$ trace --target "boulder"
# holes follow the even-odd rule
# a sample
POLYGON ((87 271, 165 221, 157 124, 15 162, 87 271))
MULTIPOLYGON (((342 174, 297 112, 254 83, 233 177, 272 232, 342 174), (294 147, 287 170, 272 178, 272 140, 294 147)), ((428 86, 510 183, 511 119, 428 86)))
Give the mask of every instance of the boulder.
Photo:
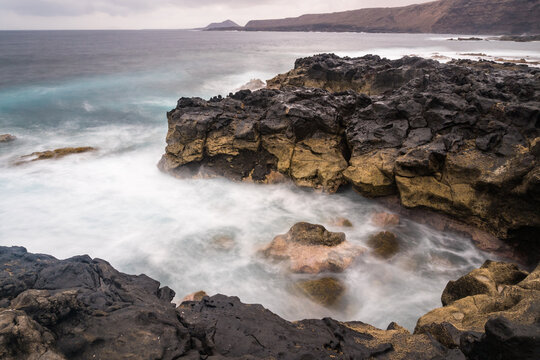
POLYGON ((362 254, 365 250, 346 241, 344 233, 335 233, 327 231, 323 226, 306 223, 297 223, 285 234, 276 236, 271 243, 260 251, 263 256, 280 262, 285 262, 289 271, 296 273, 310 273, 315 274, 323 272, 342 272, 352 264, 356 258, 362 254))
POLYGON ((525 279, 529 275, 526 271, 521 271, 516 265, 500 262, 488 261, 483 264, 481 268, 474 270, 455 281, 450 281, 444 289, 441 299, 443 306, 450 305, 455 301, 466 297, 479 294, 496 295, 504 288, 504 285, 514 285, 525 279))
POLYGON ((426 314, 419 319, 416 326, 415 332, 426 332, 436 324, 448 323, 454 326, 459 331, 483 332, 489 319, 502 316, 511 321, 524 325, 531 325, 538 326, 537 320, 540 303, 540 265, 530 274, 520 271, 515 265, 496 262, 486 262, 481 268, 475 270, 456 281, 449 283, 443 294, 443 302, 447 304, 426 314))
POLYGON ((300 281, 295 284, 301 291, 304 294, 310 299, 315 302, 326 307, 331 307, 336 305, 341 299, 346 289, 344 285, 337 279, 332 277, 326 277, 321 279, 300 281))
POLYGON ((388 259, 395 255, 399 250, 399 242, 396 235, 393 233, 388 231, 384 231, 373 235, 368 239, 368 245, 372 248, 372 252, 378 257, 385 259, 388 259))
POLYGON ((6 143, 14 141, 17 139, 14 135, 8 134, 0 134, 0 143, 6 143))

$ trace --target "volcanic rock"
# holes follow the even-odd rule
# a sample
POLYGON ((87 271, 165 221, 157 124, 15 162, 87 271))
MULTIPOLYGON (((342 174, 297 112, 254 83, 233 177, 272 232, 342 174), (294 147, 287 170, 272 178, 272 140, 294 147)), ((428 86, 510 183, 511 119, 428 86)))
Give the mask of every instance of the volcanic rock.
POLYGON ((297 223, 285 234, 276 236, 271 243, 260 251, 263 256, 278 261, 285 261, 289 270, 295 273, 310 273, 314 274, 327 271, 334 272, 342 272, 351 265, 358 256, 362 254, 365 250, 346 241, 344 233, 335 233, 327 231, 323 226, 306 223, 297 223))
MULTIPOLYGON (((176 109, 168 113, 169 127, 166 152, 159 164, 160 168, 177 176, 218 175, 237 180, 249 179, 258 182, 267 182, 268 175, 278 172, 288 176, 298 185, 334 192, 344 184, 351 184, 363 195, 374 197, 398 194, 405 207, 436 210, 481 228, 500 238, 511 239, 534 248, 540 228, 540 175, 538 160, 540 153, 540 101, 540 69, 482 61, 456 60, 446 64, 415 57, 390 60, 370 55, 360 58, 340 58, 334 55, 324 54, 296 60, 295 69, 268 82, 270 88, 254 92, 242 91, 228 97, 208 100, 181 98, 176 109)), ((530 251, 533 263, 538 260, 538 251, 530 251)))
POLYGON ((488 261, 479 269, 475 270, 454 282, 449 283, 442 296, 444 306, 428 313, 420 318, 416 326, 415 332, 429 331, 433 324, 449 323, 460 331, 469 331, 482 332, 489 319, 502 316, 511 321, 523 325, 529 325, 540 328, 538 321, 538 311, 540 304, 540 265, 530 274, 520 271, 515 265, 488 261))
POLYGON ((182 303, 176 310, 171 302, 175 292, 144 275, 132 276, 118 272, 103 260, 80 256, 60 261, 50 256, 31 254, 19 247, 0 247, 0 357, 7 359, 49 360, 82 359, 207 359, 326 359, 330 358, 364 359, 378 357, 389 359, 465 359, 460 350, 445 347, 428 334, 413 335, 399 326, 392 326, 385 331, 360 322, 344 323, 329 319, 288 322, 259 305, 245 305, 238 298, 219 295, 182 303))

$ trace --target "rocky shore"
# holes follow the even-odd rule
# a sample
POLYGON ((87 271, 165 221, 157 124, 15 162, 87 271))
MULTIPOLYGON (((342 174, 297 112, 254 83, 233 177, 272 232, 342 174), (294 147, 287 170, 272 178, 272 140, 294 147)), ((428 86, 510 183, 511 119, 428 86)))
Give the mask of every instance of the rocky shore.
POLYGON ((421 317, 413 334, 393 322, 384 330, 359 322, 340 322, 330 319, 287 322, 259 305, 244 305, 238 298, 221 295, 199 297, 198 301, 186 301, 177 306, 171 302, 176 293, 144 275, 134 276, 118 272, 105 261, 84 256, 58 260, 48 255, 32 254, 20 247, 0 247, 0 358, 53 360, 72 359, 363 359, 537 359, 540 353, 540 325, 538 318, 540 303, 540 267, 529 274, 510 264, 491 262, 463 277, 448 284, 442 296, 444 306, 421 317))
POLYGON ((346 185, 351 185, 362 194, 369 197, 398 196, 405 207, 430 209, 475 226, 509 243, 524 246, 533 266, 539 261, 540 201, 540 169, 538 161, 540 154, 540 69, 523 66, 482 61, 453 61, 447 64, 415 57, 406 57, 393 61, 375 56, 345 58, 325 54, 297 60, 294 69, 267 82, 267 88, 256 92, 240 91, 225 98, 216 97, 207 101, 199 98, 182 98, 175 109, 168 113, 169 127, 166 152, 159 164, 161 169, 177 176, 224 176, 237 180, 271 183, 289 178, 298 185, 333 192, 346 185))

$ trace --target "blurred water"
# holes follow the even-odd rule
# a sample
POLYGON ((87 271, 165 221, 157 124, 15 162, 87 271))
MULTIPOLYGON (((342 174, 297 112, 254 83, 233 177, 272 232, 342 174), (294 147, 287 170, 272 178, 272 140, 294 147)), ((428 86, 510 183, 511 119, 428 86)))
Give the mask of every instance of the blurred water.
POLYGON ((206 180, 178 180, 158 172, 156 164, 164 150, 166 129, 165 112, 173 107, 180 96, 210 96, 227 93, 253 78, 267 79, 290 68, 297 57, 323 52, 336 52, 342 55, 363 55, 377 49, 385 55, 396 58, 408 54, 480 52, 538 55, 539 51, 531 43, 473 42, 451 42, 431 35, 295 33, 259 33, 160 31, 60 31, 56 32, 0 32, 0 133, 13 133, 18 141, 0 145, 0 245, 21 245, 33 252, 43 252, 62 258, 84 253, 106 259, 123 272, 144 273, 175 289, 180 297, 197 290, 238 296, 245 302, 260 303, 288 319, 330 316, 344 320, 359 320, 383 327, 393 320, 412 329, 418 316, 439 305, 439 298, 446 282, 480 265, 488 256, 475 249, 466 239, 438 232, 405 219, 396 231, 405 247, 392 261, 382 261, 367 255, 340 277, 347 286, 344 307, 337 309, 325 309, 291 291, 291 284, 305 276, 287 274, 278 267, 265 263, 256 256, 257 250, 298 221, 320 223, 335 231, 345 231, 350 241, 364 246, 370 234, 378 231, 369 221, 373 212, 383 210, 380 206, 349 191, 331 196, 300 190, 290 185, 265 186, 233 183, 222 179, 206 180), (36 151, 67 146, 93 146, 100 149, 96 152, 20 166, 11 165, 19 156, 36 151), (228 252, 212 247, 212 240, 221 234, 234 238, 235 246, 228 252), (356 226, 344 229, 331 227, 331 219, 338 216, 350 219, 356 226))

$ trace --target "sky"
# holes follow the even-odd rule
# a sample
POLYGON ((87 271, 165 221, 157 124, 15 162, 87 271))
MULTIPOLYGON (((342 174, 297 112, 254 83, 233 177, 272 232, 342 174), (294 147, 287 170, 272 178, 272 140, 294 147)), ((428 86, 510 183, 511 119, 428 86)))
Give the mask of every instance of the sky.
POLYGON ((229 18, 241 25, 252 19, 264 19, 297 16, 308 13, 323 13, 371 7, 391 7, 431 1, 433 0, 0 0, 0 30, 46 29, 176 29, 202 27, 212 22, 220 22, 229 18))

